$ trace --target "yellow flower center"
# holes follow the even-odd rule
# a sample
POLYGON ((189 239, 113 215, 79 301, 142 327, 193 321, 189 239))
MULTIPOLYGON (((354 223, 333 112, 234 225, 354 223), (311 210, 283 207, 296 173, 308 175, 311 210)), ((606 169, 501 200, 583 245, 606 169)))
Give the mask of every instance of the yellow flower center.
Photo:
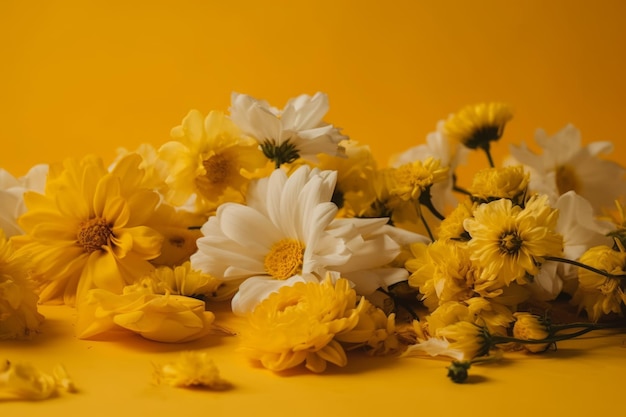
POLYGON ((517 253, 520 249, 522 245, 523 241, 516 232, 506 232, 500 236, 500 240, 499 244, 500 250, 503 253, 511 255, 517 253))
POLYGON ((85 252, 90 253, 94 251, 99 250, 104 246, 109 244, 110 239, 112 235, 111 226, 104 218, 94 218, 85 222, 81 222, 77 235, 77 242, 84 248, 85 252))
POLYGON ((266 272, 275 279, 283 280, 292 277, 301 271, 303 263, 303 258, 305 247, 300 241, 293 239, 282 239, 272 246, 269 253, 265 256, 264 265, 266 272))
POLYGON ((221 184, 225 182, 228 178, 232 169, 232 164, 230 160, 222 155, 216 154, 208 159, 203 161, 203 165, 206 171, 205 175, 209 182, 213 184, 221 184))
POLYGON ((559 194, 563 194, 569 191, 574 191, 578 193, 580 190, 580 182, 578 178, 574 169, 570 166, 566 165, 562 165, 557 168, 556 175, 556 181, 559 194))

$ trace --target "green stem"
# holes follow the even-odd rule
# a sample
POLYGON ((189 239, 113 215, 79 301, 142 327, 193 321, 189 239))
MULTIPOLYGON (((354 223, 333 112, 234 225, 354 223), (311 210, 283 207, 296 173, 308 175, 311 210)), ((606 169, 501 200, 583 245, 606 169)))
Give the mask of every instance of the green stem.
POLYGON ((418 210, 420 218, 422 221, 431 240, 432 241, 433 241, 434 243, 435 239, 427 222, 422 212, 418 206, 418 210))
POLYGON ((470 192, 463 188, 457 185, 457 178, 456 174, 453 174, 452 179, 453 177, 453 188, 452 186, 453 191, 466 195, 471 197, 472 195, 470 192))
POLYGON ((559 262, 570 264, 590 271, 609 278, 622 279, 626 279, 626 275, 617 275, 611 274, 607 272, 590 266, 585 264, 583 264, 577 261, 558 257, 548 256, 543 258, 547 260, 559 262))
POLYGON ((487 157, 489 164, 491 168, 494 168, 495 166, 490 150, 490 148, 489 141, 482 146, 481 145, 481 149, 483 149, 487 157))

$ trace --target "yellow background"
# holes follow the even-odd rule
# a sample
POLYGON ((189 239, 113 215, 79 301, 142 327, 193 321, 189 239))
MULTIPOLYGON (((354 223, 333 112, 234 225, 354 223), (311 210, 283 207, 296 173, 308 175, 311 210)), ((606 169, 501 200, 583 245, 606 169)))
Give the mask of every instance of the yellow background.
MULTIPOLYGON (((602 0, 355 1, 337 0, 267 1, 41 1, 1 0, 0 5, 0 166, 20 176, 32 165, 95 152, 110 161, 120 145, 132 149, 144 141, 159 146, 190 109, 227 111, 232 91, 251 94, 281 107, 289 97, 323 91, 329 94, 331 109, 326 120, 344 128, 344 133, 371 146, 382 165, 393 154, 422 142, 438 121, 467 104, 490 100, 506 101, 514 107, 516 115, 504 134, 507 142, 531 141, 538 126, 552 133, 571 122, 581 129, 585 142, 608 140, 616 142, 615 160, 626 154, 622 121, 626 115, 626 55, 626 2, 602 0)), ((46 370, 62 360, 74 376, 82 393, 39 404, 1 404, 3 416, 49 415, 191 415, 462 415, 605 415, 624 409, 619 403, 626 360, 623 335, 562 344, 559 351, 543 356, 519 355, 493 366, 476 367, 472 384, 457 387, 444 377, 446 361, 381 359, 382 363, 351 357, 348 368, 320 376, 304 373, 285 377, 252 367, 234 352, 234 339, 211 339, 180 347, 140 341, 78 341, 72 338, 72 312, 46 307, 43 334, 33 343, 11 342, 3 345, 0 355, 32 362, 46 370), (151 362, 169 361, 178 349, 210 347, 225 377, 236 385, 234 390, 220 394, 150 386, 151 362)), ((506 146, 500 145, 496 153, 503 154, 506 146)))
MULTIPOLYGON (((422 142, 438 121, 467 104, 490 100, 506 101, 515 108, 515 116, 504 135, 508 142, 532 141, 535 129, 541 127, 552 133, 571 122, 581 129, 584 141, 613 140, 620 153, 626 154, 622 121, 626 113, 626 56, 626 2, 615 0, 561 0, 397 1, 347 0, 251 1, 239 0, 127 1, 38 1, 6 0, 0 1, 0 120, 2 143, 0 166, 19 176, 32 165, 95 152, 110 161, 119 145, 132 149, 144 141, 157 146, 168 140, 171 127, 178 125, 189 109, 228 111, 231 91, 252 94, 281 108, 289 97, 323 91, 329 94, 331 110, 325 120, 341 127, 353 139, 370 144, 381 164, 386 164, 388 156, 422 142)), ((506 146, 500 145, 495 153, 504 154, 506 146)))

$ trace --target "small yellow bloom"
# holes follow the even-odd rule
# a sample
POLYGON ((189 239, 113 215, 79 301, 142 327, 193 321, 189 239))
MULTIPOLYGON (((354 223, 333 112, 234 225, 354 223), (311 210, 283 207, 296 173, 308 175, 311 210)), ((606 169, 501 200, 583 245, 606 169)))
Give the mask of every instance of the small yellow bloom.
POLYGON ((405 164, 393 170, 393 185, 390 190, 390 194, 399 198, 403 201, 419 201, 421 194, 431 187, 433 184, 447 180, 449 167, 441 167, 440 160, 430 157, 423 161, 417 161, 405 164))
POLYGON ((463 108, 457 113, 453 115, 446 121, 444 129, 450 139, 455 140, 463 144, 470 149, 485 148, 489 146, 489 142, 498 140, 502 136, 506 123, 513 118, 513 113, 507 104, 490 102, 467 106, 463 108))
POLYGON ((478 171, 474 176, 472 184, 469 190, 474 198, 481 202, 488 202, 502 198, 506 198, 511 200, 516 204, 521 205, 525 196, 530 178, 528 174, 524 172, 524 168, 520 165, 500 168, 489 168, 478 171))
POLYGON ((29 363, 13 363, 6 360, 0 364, 0 400, 30 400, 35 401, 44 400, 55 396, 58 392, 61 389, 67 392, 76 392, 75 387, 65 368, 61 365, 56 366, 52 374, 42 372, 29 363))
MULTIPOLYGON (((604 276, 579 267, 578 277, 579 285, 572 299, 573 303, 579 306, 579 310, 584 309, 592 321, 597 321, 605 314, 621 312, 626 299, 623 286, 623 280, 604 276)), ((614 250, 607 246, 597 246, 591 248, 581 256, 579 262, 614 275, 626 275, 626 252, 614 250)))
POLYGON ((196 298, 205 301, 210 298, 215 297, 222 282, 209 274, 192 269, 189 261, 177 267, 157 267, 148 278, 155 283, 155 292, 162 294, 170 293, 174 295, 179 295, 196 298))
MULTIPOLYGON (((516 320, 513 329, 513 337, 524 340, 539 340, 547 338, 550 335, 546 326, 538 316, 523 312, 514 313, 516 320)), ((549 347, 549 343, 543 344, 523 344, 524 348, 530 352, 536 353, 545 351, 549 347)))
POLYGON ((154 379, 158 384, 163 383, 175 387, 204 387, 215 390, 223 390, 228 388, 232 385, 221 378, 218 368, 205 352, 188 351, 180 354, 177 359, 168 363, 161 365, 155 365, 154 379))
POLYGON ((473 217, 473 212, 477 207, 477 203, 472 203, 470 199, 465 199, 459 203, 455 209, 440 223, 438 233, 438 240, 457 241, 462 242, 467 241, 471 238, 464 227, 464 220, 473 217))
POLYGON ((489 333, 487 329, 472 322, 465 321, 461 321, 439 329, 436 334, 436 337, 446 339, 449 343, 448 349, 453 350, 457 350, 463 353, 463 359, 468 360, 488 354, 491 347, 489 340, 489 333))
POLYGON ((338 279, 335 284, 328 278, 322 282, 297 283, 292 286, 284 286, 257 305, 253 312, 249 315, 249 327, 246 332, 242 332, 242 350, 249 358, 259 361, 264 367, 274 371, 280 371, 295 367, 305 362, 306 368, 314 372, 323 372, 328 362, 344 367, 347 363, 345 351, 335 337, 353 330, 357 326, 360 313, 366 304, 356 302, 356 294, 346 279, 338 279))

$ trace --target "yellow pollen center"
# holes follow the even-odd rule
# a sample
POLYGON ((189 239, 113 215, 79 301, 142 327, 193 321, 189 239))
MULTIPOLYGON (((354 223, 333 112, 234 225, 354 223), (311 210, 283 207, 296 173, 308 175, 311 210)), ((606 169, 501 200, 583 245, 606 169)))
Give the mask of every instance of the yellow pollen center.
POLYGON ((210 183, 215 184, 221 184, 227 180, 232 169, 232 165, 230 160, 222 155, 216 154, 208 159, 203 161, 203 165, 206 171, 206 177, 210 183))
POLYGON ((523 241, 516 232, 510 232, 503 234, 500 238, 500 242, 499 244, 501 252, 507 254, 513 254, 517 253, 520 249, 522 245, 523 241))
POLYGON ((77 235, 77 241, 79 245, 83 247, 85 252, 90 253, 97 250, 101 250, 102 246, 108 245, 112 234, 111 227, 104 218, 94 218, 85 222, 81 222, 77 235))
POLYGON ((570 166, 566 165, 562 165, 557 168, 556 173, 556 182, 559 194, 563 194, 570 191, 580 192, 580 182, 578 178, 574 169, 570 166))
POLYGON ((289 278, 301 272, 305 247, 300 241, 293 239, 282 239, 272 246, 269 253, 265 256, 264 265, 266 272, 275 279, 284 280, 289 278))

